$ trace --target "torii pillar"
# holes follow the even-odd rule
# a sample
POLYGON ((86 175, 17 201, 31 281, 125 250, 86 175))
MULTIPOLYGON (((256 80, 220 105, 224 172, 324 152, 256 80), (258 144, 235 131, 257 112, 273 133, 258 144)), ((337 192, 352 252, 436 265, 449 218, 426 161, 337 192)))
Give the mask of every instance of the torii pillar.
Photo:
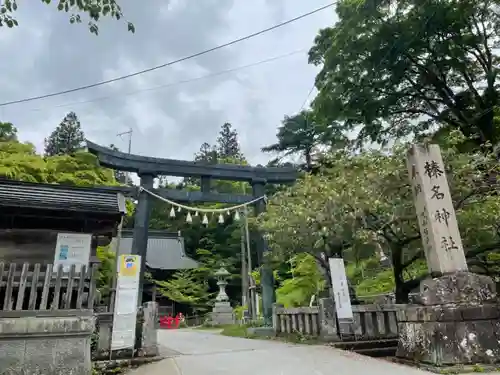
MULTIPOLYGON (((268 256, 269 252, 267 242, 262 233, 259 233, 256 243, 257 247, 258 263, 260 267, 260 271, 262 299, 262 307, 265 326, 270 327, 272 326, 273 305, 275 301, 274 280, 272 267, 270 265, 268 256)), ((265 196, 265 191, 266 179, 253 179, 252 182, 253 197, 257 198, 265 196)), ((263 198, 255 203, 255 212, 256 216, 266 211, 266 203, 263 198)))
MULTIPOLYGON (((140 277, 138 297, 138 305, 142 306, 143 292, 145 280, 146 263, 149 225, 151 210, 151 198, 146 191, 141 190, 138 195, 138 202, 135 214, 132 247, 132 254, 141 256, 140 277)), ((139 173, 140 181, 140 186, 152 192, 155 175, 151 173, 139 173)))

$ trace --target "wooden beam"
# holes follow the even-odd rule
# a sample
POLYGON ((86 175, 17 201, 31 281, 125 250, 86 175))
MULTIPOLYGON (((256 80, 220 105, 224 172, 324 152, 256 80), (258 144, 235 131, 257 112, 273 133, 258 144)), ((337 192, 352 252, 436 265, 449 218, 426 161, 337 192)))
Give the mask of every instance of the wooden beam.
MULTIPOLYGON (((250 195, 234 194, 211 192, 191 191, 161 188, 159 189, 154 189, 153 192, 162 197, 176 202, 191 203, 224 203, 236 205, 246 203, 254 199, 254 197, 250 195)), ((107 187, 103 186, 99 186, 100 189, 120 192, 126 196, 133 198, 136 198, 138 189, 137 187, 119 186, 113 186, 107 187)))
POLYGON ((250 195, 240 195, 220 193, 213 192, 187 191, 172 189, 156 189, 155 193, 163 197, 176 202, 195 203, 223 203, 235 205, 246 203, 254 199, 254 197, 250 195))
POLYGON ((87 150, 97 156, 101 165, 112 169, 143 174, 172 176, 183 177, 209 177, 220 180, 243 181, 251 182, 257 179, 263 180, 269 183, 287 183, 294 182, 298 176, 298 172, 294 168, 284 167, 265 167, 259 166, 255 167, 230 164, 208 164, 200 162, 160 158, 146 157, 132 154, 128 154, 95 144, 87 140, 87 150))

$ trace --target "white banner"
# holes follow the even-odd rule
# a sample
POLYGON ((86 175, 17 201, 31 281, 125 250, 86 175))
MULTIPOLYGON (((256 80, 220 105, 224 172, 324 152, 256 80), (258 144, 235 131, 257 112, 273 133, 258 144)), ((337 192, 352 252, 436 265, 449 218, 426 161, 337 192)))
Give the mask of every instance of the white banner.
POLYGON ((58 233, 55 252, 54 265, 57 267, 62 264, 64 272, 69 272, 71 265, 75 264, 76 272, 80 272, 82 266, 84 265, 88 266, 90 257, 92 236, 91 234, 79 233, 58 233))
POLYGON ((348 284, 345 271, 344 260, 341 258, 329 258, 329 264, 332 282, 332 287, 334 295, 337 316, 339 320, 353 320, 353 314, 350 299, 348 284))
POLYGON ((118 259, 117 282, 112 336, 111 345, 111 350, 116 350, 134 348, 135 344, 135 338, 137 314, 137 310, 141 257, 137 255, 121 255, 118 259))

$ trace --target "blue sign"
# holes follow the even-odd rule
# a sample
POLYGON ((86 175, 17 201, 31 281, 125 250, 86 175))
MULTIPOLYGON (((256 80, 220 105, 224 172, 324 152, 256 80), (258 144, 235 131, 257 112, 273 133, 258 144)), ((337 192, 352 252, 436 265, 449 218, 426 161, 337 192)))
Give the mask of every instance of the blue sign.
POLYGON ((68 245, 61 245, 60 248, 59 256, 59 260, 66 260, 68 259, 68 255, 69 249, 68 245))

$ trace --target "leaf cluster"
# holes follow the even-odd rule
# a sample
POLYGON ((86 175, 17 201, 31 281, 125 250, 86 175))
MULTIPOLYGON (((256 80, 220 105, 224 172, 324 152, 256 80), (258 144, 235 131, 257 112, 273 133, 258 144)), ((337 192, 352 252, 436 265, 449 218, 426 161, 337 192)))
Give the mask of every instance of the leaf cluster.
MULTIPOLYGON (((120 6, 116 0, 40 0, 47 5, 57 4, 57 11, 64 12, 70 14, 69 21, 72 24, 78 24, 83 22, 82 15, 86 15, 88 19, 88 27, 90 32, 96 35, 99 33, 98 21, 103 17, 110 17, 116 20, 120 20, 124 18, 122 10, 120 6)), ((9 28, 15 27, 19 25, 18 21, 12 16, 18 9, 18 0, 2 0, 0 4, 0 27, 5 26, 9 28)), ((135 27, 132 22, 127 22, 128 31, 134 33, 135 27)))
POLYGON ((337 6, 338 22, 333 26, 320 31, 309 54, 310 62, 322 67, 315 81, 319 92, 313 104, 316 115, 328 123, 335 122, 344 133, 357 131, 358 147, 370 141, 385 144, 390 140, 432 134, 438 129, 458 129, 468 137, 475 136, 474 141, 478 146, 488 141, 495 144, 499 141, 498 130, 494 123, 494 109, 498 104, 498 51, 500 23, 498 0, 409 0, 394 2, 383 0, 341 0, 337 6))

